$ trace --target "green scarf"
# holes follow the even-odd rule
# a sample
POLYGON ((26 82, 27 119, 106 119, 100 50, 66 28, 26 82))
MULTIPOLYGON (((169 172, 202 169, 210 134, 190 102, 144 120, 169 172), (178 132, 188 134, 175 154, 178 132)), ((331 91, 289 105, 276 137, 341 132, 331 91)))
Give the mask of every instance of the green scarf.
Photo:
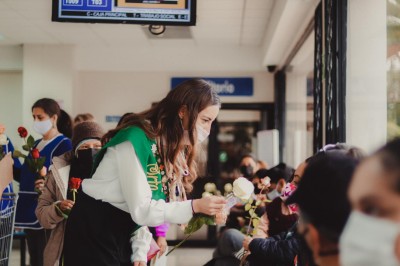
POLYGON ((159 166, 156 159, 155 154, 157 147, 155 140, 148 138, 144 131, 140 128, 136 126, 132 126, 121 130, 105 145, 102 148, 97 155, 95 159, 94 166, 92 173, 94 173, 103 158, 107 148, 115 146, 128 140, 133 146, 137 156, 142 166, 143 170, 146 175, 148 183, 152 191, 152 199, 157 200, 161 199, 165 200, 165 195, 162 188, 162 178, 160 172, 159 166))

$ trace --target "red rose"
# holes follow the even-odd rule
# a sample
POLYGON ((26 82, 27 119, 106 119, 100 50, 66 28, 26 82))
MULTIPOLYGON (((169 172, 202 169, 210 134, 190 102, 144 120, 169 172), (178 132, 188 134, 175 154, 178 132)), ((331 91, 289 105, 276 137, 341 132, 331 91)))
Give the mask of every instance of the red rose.
POLYGON ((33 160, 34 159, 38 159, 40 156, 39 150, 35 148, 35 150, 34 148, 31 153, 32 155, 33 160))
POLYGON ((82 179, 74 177, 71 177, 69 183, 69 188, 72 190, 78 190, 81 184, 82 180, 82 179))
POLYGON ((22 127, 18 127, 18 132, 21 138, 23 138, 27 137, 28 133, 29 132, 25 129, 27 128, 22 127))

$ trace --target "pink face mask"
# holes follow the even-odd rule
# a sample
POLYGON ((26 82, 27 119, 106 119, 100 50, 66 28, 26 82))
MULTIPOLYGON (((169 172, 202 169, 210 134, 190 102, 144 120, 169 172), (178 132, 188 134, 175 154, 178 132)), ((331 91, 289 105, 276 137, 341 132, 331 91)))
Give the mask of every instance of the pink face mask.
MULTIPOLYGON (((290 183, 287 183, 281 193, 281 199, 285 202, 289 197, 297 188, 294 184, 290 183)), ((296 204, 292 204, 288 206, 291 211, 296 213, 298 212, 298 208, 296 204)))

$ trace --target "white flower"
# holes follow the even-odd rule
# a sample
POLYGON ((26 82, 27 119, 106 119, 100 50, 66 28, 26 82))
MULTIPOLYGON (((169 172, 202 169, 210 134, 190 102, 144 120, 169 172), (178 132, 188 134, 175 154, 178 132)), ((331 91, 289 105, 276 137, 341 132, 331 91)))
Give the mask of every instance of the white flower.
POLYGON ((264 177, 266 178, 261 179, 262 184, 267 187, 268 187, 272 184, 270 184, 271 179, 268 177, 264 177))
POLYGON ((153 154, 155 154, 157 150, 157 148, 156 144, 152 144, 151 149, 153 154))
POLYGON ((216 191, 216 185, 213 183, 206 183, 204 187, 204 190, 207 192, 211 193, 216 191))
POLYGON ((236 197, 242 199, 240 200, 246 201, 250 198, 254 191, 254 185, 250 181, 243 177, 240 177, 234 181, 233 184, 233 193, 236 197))
POLYGON ((0 134, 0 145, 7 145, 8 143, 7 136, 4 134, 0 134))
POLYGON ((206 191, 202 193, 202 197, 204 198, 207 197, 212 196, 212 194, 206 191))
POLYGON ((232 192, 233 188, 233 187, 231 183, 228 183, 224 185, 224 190, 227 194, 228 193, 232 192))

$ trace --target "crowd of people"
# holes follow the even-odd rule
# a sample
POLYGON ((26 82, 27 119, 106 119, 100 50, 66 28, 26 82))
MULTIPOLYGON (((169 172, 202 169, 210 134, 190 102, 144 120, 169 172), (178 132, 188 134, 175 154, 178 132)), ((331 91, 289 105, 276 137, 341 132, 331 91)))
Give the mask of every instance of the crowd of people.
MULTIPOLYGON (((226 215, 213 256, 207 265, 224 266, 246 265, 307 266, 400 265, 400 139, 393 140, 368 157, 360 149, 344 144, 328 145, 293 169, 283 163, 271 167, 250 155, 244 155, 238 167, 241 175, 253 183, 255 208, 258 221, 256 225, 249 223, 247 203, 237 204, 226 213, 226 199, 222 196, 211 195, 191 200, 189 195, 197 178, 196 156, 199 146, 210 134, 211 125, 218 115, 221 104, 218 95, 206 81, 193 79, 179 85, 151 108, 140 113, 126 113, 115 128, 106 133, 91 114, 79 114, 74 120, 52 99, 42 98, 32 105, 33 129, 43 137, 33 143, 33 147, 44 160, 41 168, 34 172, 29 161, 13 160, 13 177, 19 184, 19 197, 16 210, 15 227, 25 231, 31 266, 128 265, 143 266, 148 264, 150 250, 158 246, 160 256, 167 251, 166 232, 170 224, 186 224, 197 213, 213 216, 226 215)), ((15 151, 11 139, 2 146, 5 153, 15 151)), ((0 134, 6 134, 6 128, 0 124, 0 134)), ((4 192, 13 192, 11 183, 4 192)), ((28 158, 36 158, 31 149, 28 158)))

